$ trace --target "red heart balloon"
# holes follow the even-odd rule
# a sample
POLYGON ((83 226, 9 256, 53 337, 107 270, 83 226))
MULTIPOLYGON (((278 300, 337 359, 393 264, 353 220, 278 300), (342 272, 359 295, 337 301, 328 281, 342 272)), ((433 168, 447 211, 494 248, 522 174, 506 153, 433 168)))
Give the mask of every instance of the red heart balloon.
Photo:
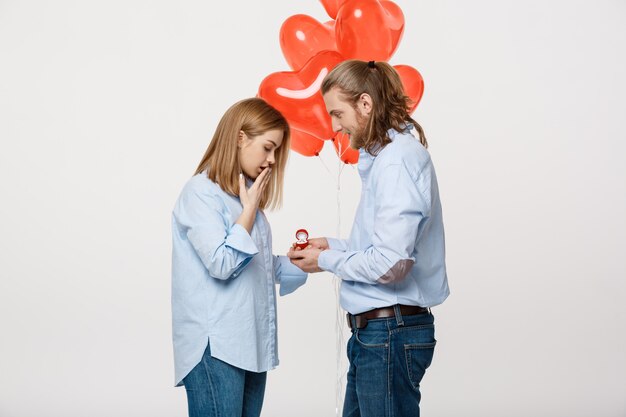
POLYGON ((403 13, 400 7, 392 1, 385 0, 380 2, 387 13, 386 17, 388 26, 392 40, 392 49, 389 53, 390 57, 394 54, 398 47, 404 31, 405 21, 403 13))
POLYGON ((291 127, 290 149, 304 156, 318 156, 324 144, 324 141, 309 134, 305 133, 291 127))
POLYGON ((338 156, 340 160, 347 164, 357 164, 359 157, 359 151, 350 147, 350 136, 339 132, 332 140, 335 149, 338 156))
POLYGON ((289 17, 281 26, 279 39, 281 48, 286 61, 293 70, 298 70, 302 68, 306 62, 318 53, 325 50, 336 50, 335 33, 334 21, 330 21, 323 24, 308 15, 299 14, 289 17))
POLYGON ((279 72, 271 74, 264 79, 260 85, 258 95, 282 113, 293 128, 321 139, 328 139, 334 136, 329 115, 328 115, 319 89, 325 76, 337 65, 345 59, 340 54, 334 51, 324 51, 319 53, 305 64, 301 70, 293 72, 279 72))
POLYGON ((346 1, 347 0, 320 0, 327 13, 332 19, 336 19, 337 13, 340 8, 346 1))
POLYGON ((381 2, 377 0, 349 0, 341 6, 338 12, 336 22, 336 39, 338 50, 343 56, 349 59, 388 61, 396 50, 404 29, 404 17, 399 7, 390 1, 381 2))
POLYGON ((412 102, 410 109, 410 113, 414 113, 413 112, 419 103, 422 97, 424 89, 424 82, 420 73, 413 67, 406 65, 397 65, 393 67, 398 73, 401 79, 406 95, 410 97, 412 102))

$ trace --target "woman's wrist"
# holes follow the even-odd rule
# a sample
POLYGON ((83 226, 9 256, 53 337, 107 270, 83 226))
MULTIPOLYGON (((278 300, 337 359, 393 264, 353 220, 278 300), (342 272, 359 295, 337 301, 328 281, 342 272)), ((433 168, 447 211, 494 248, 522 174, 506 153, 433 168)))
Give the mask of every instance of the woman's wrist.
POLYGON ((256 214, 256 207, 250 206, 243 206, 242 211, 242 215, 251 216, 255 216, 256 214))
POLYGON ((244 227, 250 234, 255 220, 256 214, 256 210, 252 207, 244 207, 241 214, 235 223, 242 225, 240 226, 244 227))

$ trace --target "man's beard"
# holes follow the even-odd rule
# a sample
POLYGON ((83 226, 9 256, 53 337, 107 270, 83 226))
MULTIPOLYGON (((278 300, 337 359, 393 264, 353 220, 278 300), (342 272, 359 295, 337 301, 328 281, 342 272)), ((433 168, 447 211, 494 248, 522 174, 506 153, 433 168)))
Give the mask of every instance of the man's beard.
POLYGON ((363 116, 357 112, 356 117, 358 126, 356 130, 350 133, 350 147, 358 150, 364 146, 368 138, 364 137, 364 135, 368 120, 368 117, 363 116))

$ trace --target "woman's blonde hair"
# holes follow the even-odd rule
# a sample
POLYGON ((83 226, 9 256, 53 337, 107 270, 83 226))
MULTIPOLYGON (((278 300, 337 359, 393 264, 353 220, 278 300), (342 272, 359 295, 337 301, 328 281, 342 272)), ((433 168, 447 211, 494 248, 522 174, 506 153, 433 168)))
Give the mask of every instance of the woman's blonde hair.
POLYGON ((328 74, 321 85, 321 91, 323 95, 334 88, 338 88, 339 92, 356 108, 356 103, 364 92, 372 98, 372 111, 362 134, 355 144, 357 148, 363 148, 371 154, 381 149, 391 141, 387 135, 387 131, 392 128, 398 131, 403 131, 408 123, 413 124, 419 136, 420 143, 426 147, 428 146, 423 129, 409 114, 411 99, 405 94, 402 82, 398 74, 392 66, 384 62, 349 60, 341 63, 328 74))
POLYGON ((271 176, 259 204, 259 208, 263 209, 268 208, 272 209, 280 207, 282 202, 284 174, 290 147, 290 131, 288 123, 282 114, 263 100, 259 98, 251 98, 240 101, 229 108, 221 119, 210 143, 196 170, 196 174, 207 171, 208 178, 219 185, 223 191, 235 196, 239 196, 239 174, 242 172, 239 159, 238 144, 239 132, 242 131, 251 139, 272 130, 279 130, 283 132, 283 138, 281 146, 276 149, 275 162, 272 167, 271 176))

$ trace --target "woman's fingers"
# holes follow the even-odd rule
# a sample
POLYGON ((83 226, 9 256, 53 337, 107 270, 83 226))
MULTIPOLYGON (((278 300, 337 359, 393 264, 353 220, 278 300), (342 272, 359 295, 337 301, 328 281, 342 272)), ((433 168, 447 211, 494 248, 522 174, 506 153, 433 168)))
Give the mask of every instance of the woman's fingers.
POLYGON ((247 200, 247 192, 245 184, 245 180, 243 175, 244 174, 240 173, 239 178, 239 189, 240 187, 239 193, 240 199, 242 203, 247 200))
POLYGON ((268 176, 268 172, 270 168, 265 168, 257 177, 254 182, 254 183, 251 188, 253 188, 258 189, 266 179, 268 176))
POLYGON ((263 179, 262 180, 260 191, 262 192, 270 181, 271 177, 271 171, 272 169, 268 167, 264 171, 264 173, 266 173, 263 179))
POLYGON ((271 177, 270 172, 271 174, 271 168, 268 167, 263 170, 256 179, 251 189, 252 190, 253 188, 259 200, 263 192, 271 177))
POLYGON ((240 194, 243 191, 245 191, 245 182, 244 177, 242 173, 240 173, 239 176, 239 182, 240 194))
POLYGON ((271 179, 271 167, 266 168, 259 174, 250 188, 246 189, 245 184, 244 176, 240 176, 240 198, 244 205, 244 198, 246 203, 248 203, 257 207, 262 197, 264 191, 267 185, 271 179))

